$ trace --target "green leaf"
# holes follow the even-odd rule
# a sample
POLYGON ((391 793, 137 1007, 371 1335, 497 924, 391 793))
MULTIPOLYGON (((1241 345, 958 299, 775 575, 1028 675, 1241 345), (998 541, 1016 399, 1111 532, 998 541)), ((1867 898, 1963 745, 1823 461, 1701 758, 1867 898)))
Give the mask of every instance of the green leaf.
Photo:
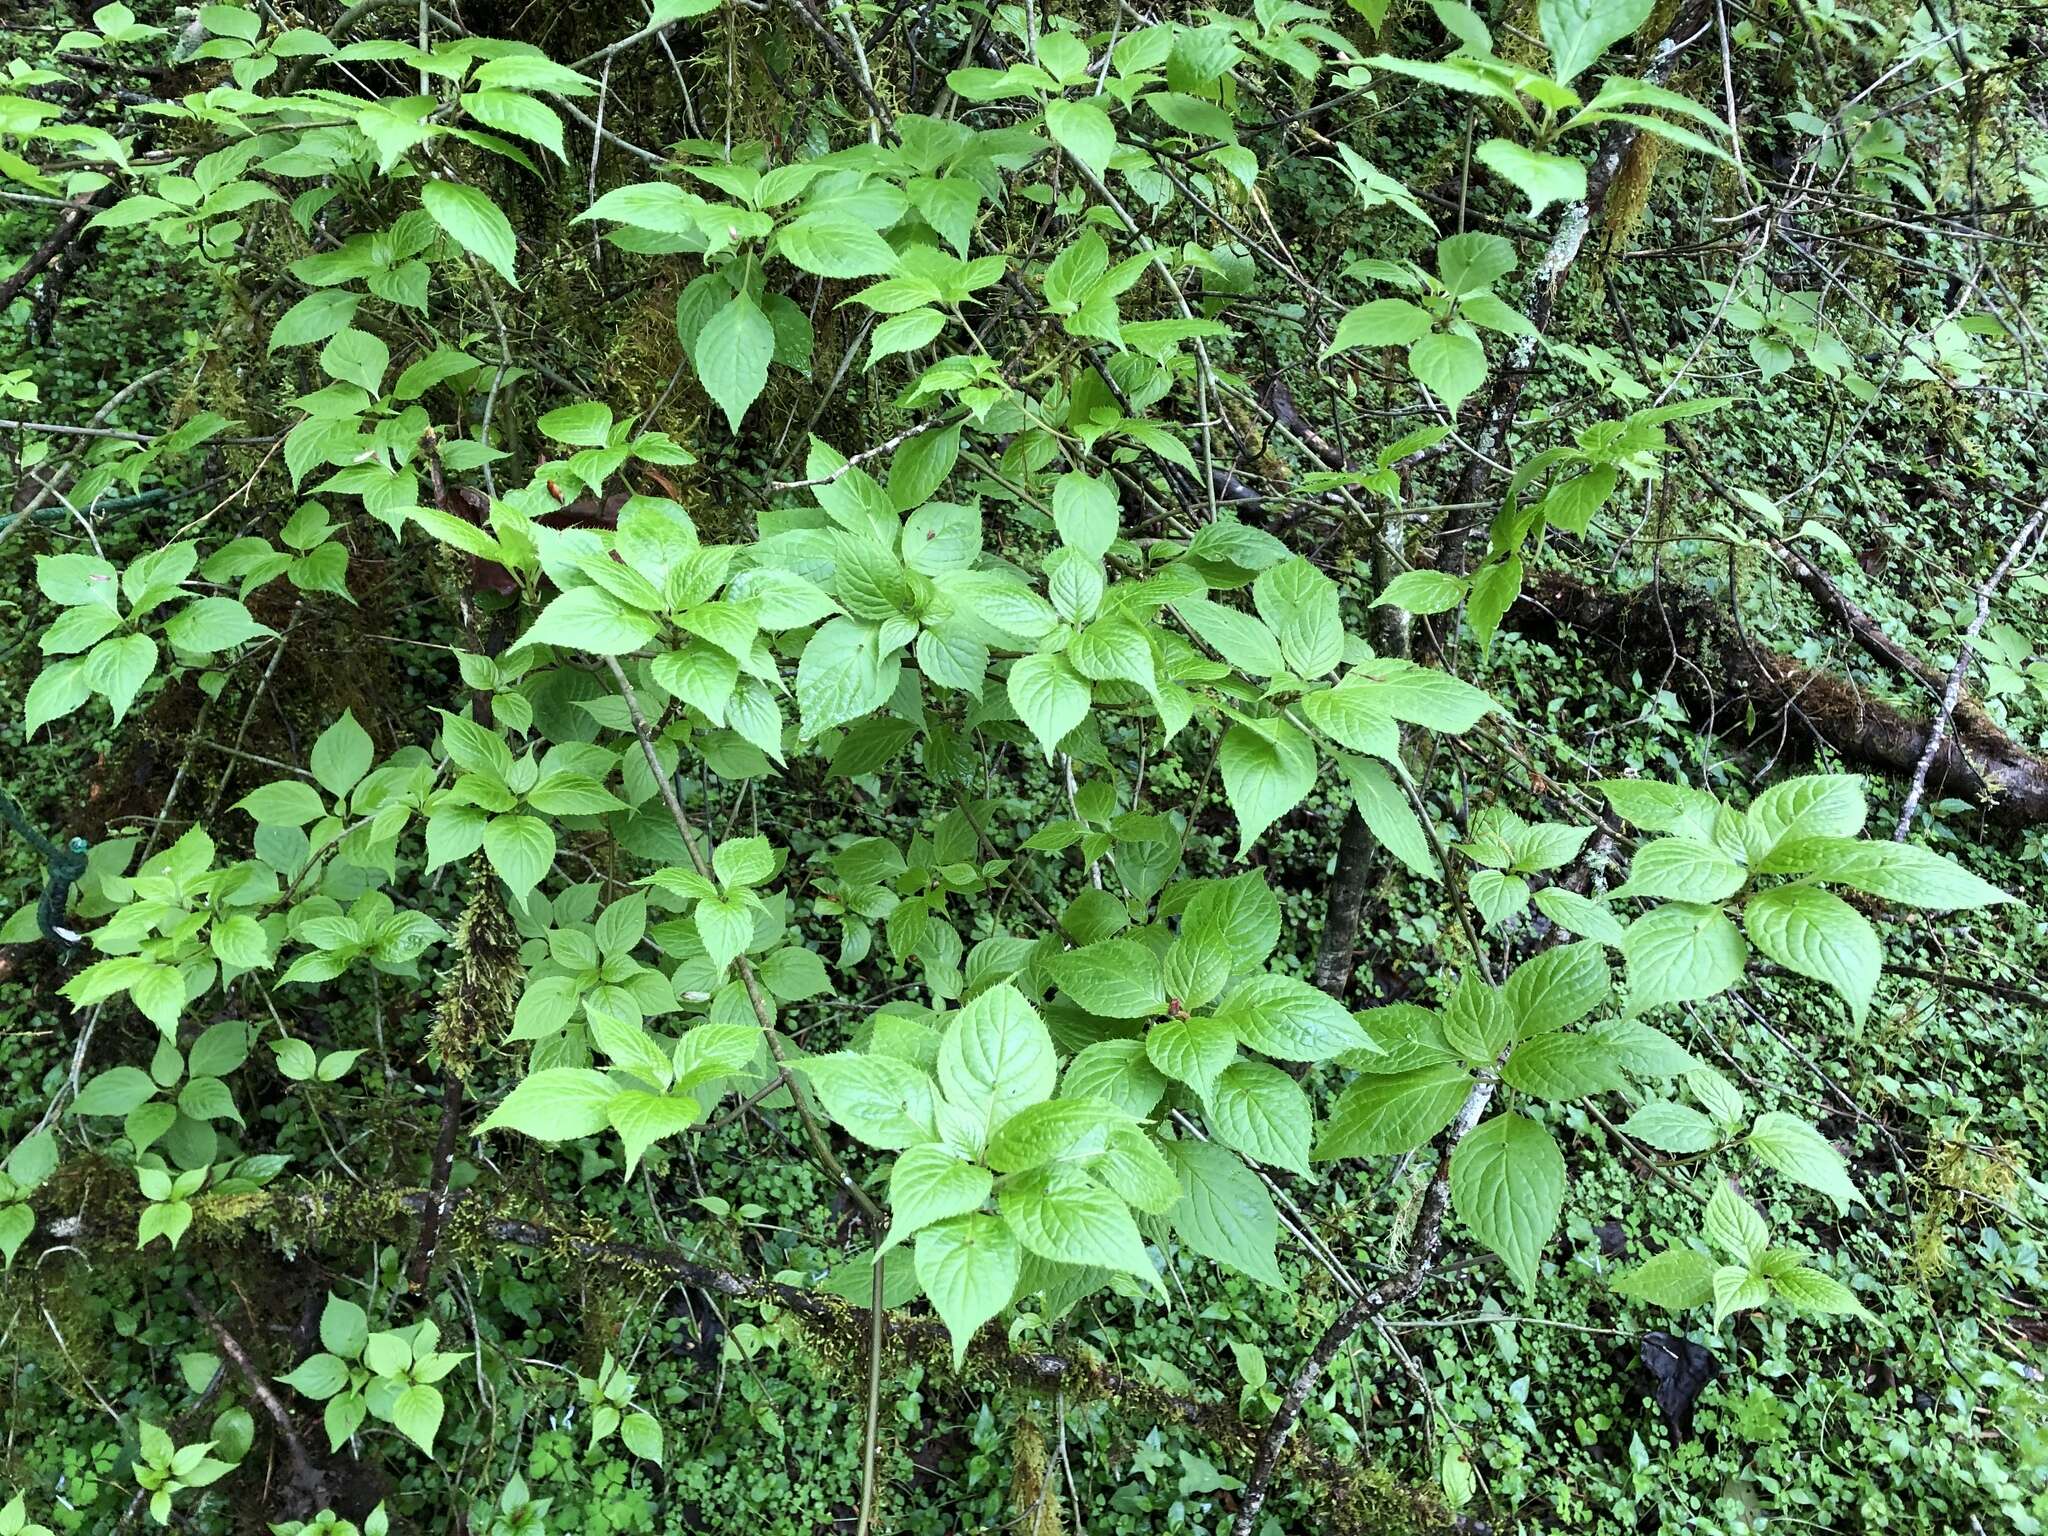
POLYGON ((480 1132, 502 1127, 517 1131, 539 1140, 555 1142, 596 1134, 609 1127, 607 1105, 617 1091, 607 1075, 591 1069, 547 1068, 528 1074, 480 1126, 480 1132))
POLYGON ((1238 820, 1241 835, 1236 857, 1242 858, 1273 822, 1300 803, 1315 784, 1317 759, 1313 745, 1300 731, 1280 718, 1234 724, 1224 736, 1218 759, 1227 799, 1238 820))
POLYGON ((1533 900, 1538 910, 1559 927, 1605 945, 1618 947, 1624 939, 1625 931, 1620 921, 1603 902, 1593 900, 1558 886, 1550 886, 1535 892, 1533 900))
POLYGON ((651 615, 629 605, 603 588, 594 585, 574 588, 552 599, 517 644, 549 644, 599 655, 616 656, 637 650, 652 641, 658 625, 651 615))
POLYGON ((121 721, 142 686, 154 670, 158 654, 155 642, 146 635, 131 634, 104 639, 85 657, 82 678, 95 691, 107 697, 116 724, 121 721))
POLYGON ((1711 1121, 1704 1115, 1688 1106, 1658 1101, 1645 1104, 1634 1112, 1620 1128, 1624 1134, 1657 1149, 1678 1155, 1686 1155, 1706 1151, 1717 1145, 1720 1139, 1711 1121))
POLYGON ((1062 654, 1024 656, 1012 665, 1007 682, 1007 693, 1013 708, 1041 745, 1049 762, 1063 739, 1086 717, 1093 693, 1088 682, 1080 677, 1062 654))
POLYGON ((1396 606, 1412 614, 1427 615, 1447 611, 1463 600, 1467 583, 1460 577, 1432 569, 1417 569, 1403 572, 1393 578, 1372 602, 1371 607, 1396 606))
POLYGON ((713 874, 721 885, 727 887, 754 887, 765 883, 773 877, 777 865, 774 847, 765 836, 749 836, 728 839, 720 843, 714 851, 712 860, 713 874))
POLYGON ((944 329, 948 317, 941 311, 929 308, 917 308, 892 317, 876 326, 871 337, 869 354, 865 368, 870 371, 885 357, 914 351, 926 345, 944 329))
POLYGON ((1374 836, 1412 872, 1426 879, 1442 878, 1433 847, 1404 790, 1395 781, 1387 768, 1369 758, 1347 757, 1342 761, 1356 810, 1374 836))
POLYGON ((1868 814, 1860 776, 1851 774, 1803 775, 1772 786, 1755 797, 1745 813, 1748 824, 1761 834, 1763 854, 1789 839, 1819 836, 1849 838, 1861 832, 1868 814))
POLYGON ((472 186, 434 179, 422 186, 422 202, 428 214, 457 244, 495 269, 513 289, 519 287, 515 273, 517 241, 507 217, 487 195, 472 186))
POLYGON ((337 332, 323 348, 320 358, 322 369, 333 378, 357 385, 374 399, 381 395, 383 379, 389 368, 390 356, 387 344, 374 334, 349 328, 337 332))
POLYGON ((367 773, 374 759, 374 748, 369 736, 356 721, 351 710, 345 710, 314 743, 309 764, 316 781, 335 796, 346 795, 367 773))
POLYGON ((1712 1257, 1689 1248, 1672 1248, 1650 1258, 1642 1264, 1615 1277, 1611 1288, 1619 1294, 1671 1311, 1682 1311, 1704 1305, 1714 1298, 1714 1274, 1719 1267, 1712 1257))
MULTIPOLYGON (((1481 690, 1438 669, 1393 658, 1376 658, 1352 667, 1332 692, 1353 694, 1360 705, 1378 714, 1448 734, 1463 734, 1495 706, 1493 700, 1481 690)), ((1360 747, 1356 750, 1373 751, 1372 747, 1360 747)))
POLYGON ((24 702, 24 736, 31 739, 38 728, 73 712, 89 697, 90 690, 86 681, 84 661, 78 660, 44 666, 29 689, 24 702))
POLYGON ((1578 202, 1587 196, 1587 174, 1584 165, 1575 159, 1532 150, 1504 138, 1488 139, 1474 150, 1475 158, 1523 193, 1530 203, 1527 211, 1533 218, 1554 202, 1578 202))
POLYGON ((1151 1064, 1166 1077, 1187 1084, 1204 1093, 1219 1074, 1237 1057, 1238 1044, 1235 1032, 1225 1021, 1210 1017, 1191 1017, 1183 1019, 1168 1018, 1155 1024, 1147 1032, 1142 1045, 1151 1064))
POLYGON ((177 1100, 179 1111, 195 1120, 231 1119, 239 1125, 244 1123, 226 1086, 217 1078, 194 1076, 183 1085, 177 1100))
POLYGON ((705 897, 699 901, 693 913, 693 920, 709 960, 721 974, 750 944, 754 929, 754 900, 741 895, 725 897, 705 897))
POLYGON ((391 1423, 424 1453, 431 1455, 433 1442, 443 1417, 443 1400, 440 1391, 433 1386, 414 1384, 400 1393, 391 1408, 391 1423))
POLYGON ((1165 1292, 1126 1204, 1081 1169, 1066 1163, 1025 1171, 1006 1180, 998 1196, 999 1210, 1024 1248, 1044 1259, 1132 1274, 1165 1292))
POLYGON ((1627 1011, 1631 1016, 1661 1005, 1696 1000, 1716 995, 1741 980, 1748 949, 1735 925, 1716 908, 1675 901, 1650 911, 1630 925, 1621 942, 1629 981, 1627 1011))
POLYGON ((1917 845, 1834 836, 1793 837, 1775 848, 1759 866, 1764 872, 1802 874, 1818 880, 1840 884, 1908 906, 1935 911, 1970 909, 2012 901, 2013 897, 1986 882, 1945 857, 1917 845))
POLYGON ((1017 1237, 1001 1217, 971 1212, 929 1227, 919 1234, 915 1252, 916 1277, 947 1328, 957 1369, 975 1332, 1007 1305, 1018 1284, 1022 1257, 1017 1237))
POLYGON ((696 1099, 683 1095, 666 1095, 634 1090, 621 1090, 605 1104, 610 1126, 620 1134, 626 1155, 625 1176, 630 1177, 647 1148, 661 1138, 686 1131, 702 1118, 702 1109, 696 1099))
POLYGON ((1459 1217, 1488 1248, 1499 1255, 1527 1295, 1534 1292, 1540 1252, 1556 1228, 1565 1190, 1565 1161, 1549 1131, 1524 1115, 1508 1113, 1487 1120, 1463 1138, 1451 1157, 1452 1204, 1459 1217))
POLYGON ((1860 913, 1839 898, 1811 886, 1793 883, 1761 892, 1747 903, 1742 918, 1750 941, 1768 958, 1796 973, 1826 983, 1845 999, 1854 1025, 1863 1025, 1882 970, 1882 945, 1874 928, 1860 913))
POLYGON ((1346 1050, 1369 1047, 1371 1041, 1343 1005, 1303 980, 1279 974, 1263 974, 1251 978, 1226 997, 1215 1013, 1247 1047, 1278 1060, 1310 1062, 1328 1060, 1346 1050))
POLYGON ((776 345, 773 324, 748 295, 739 293, 705 323, 691 355, 698 377, 709 397, 724 411, 730 431, 736 434, 745 414, 764 389, 776 345))
POLYGON ((1051 1037, 1040 1017, 1015 987, 1005 982, 986 990, 963 1007, 948 1026, 938 1050, 937 1077, 942 1090, 955 1105, 971 1110, 984 1139, 1024 1107, 1050 1099, 1056 1082, 1057 1064, 1051 1037))
POLYGON ((1538 18, 1543 38, 1551 53, 1553 78, 1566 85, 1600 57, 1610 45, 1636 32, 1650 18, 1654 0, 1539 0, 1538 18))
POLYGON ((1134 1117, 1148 1117, 1164 1095, 1167 1081, 1146 1056, 1147 1040, 1106 1040, 1084 1047, 1070 1062, 1059 1086, 1060 1097, 1098 1098, 1134 1117))
POLYGON ((1108 115, 1098 106, 1082 101, 1055 100, 1047 103, 1045 109, 1046 126, 1053 140, 1100 179, 1106 175, 1117 148, 1116 133, 1108 115))
MULTIPOLYGON (((166 625, 166 637, 178 650, 200 654, 211 654, 274 631, 253 619, 244 605, 235 599, 210 596, 187 604, 166 625)), ((145 638, 131 635, 130 640, 145 638)))
POLYGON ((1771 1111, 1759 1114, 1744 1144, 1762 1161, 1794 1181, 1829 1196, 1840 1214, 1847 1215, 1853 1204, 1862 1201, 1850 1179, 1846 1163, 1839 1152, 1811 1126, 1788 1113, 1771 1111))
POLYGON ((1545 1031, 1563 1029, 1590 1014, 1612 994, 1611 974, 1601 944, 1584 941, 1548 949, 1515 969, 1502 988, 1503 999, 1515 1020, 1518 1037, 1545 1031))
POLYGON ((1486 354, 1480 343, 1468 337, 1448 332, 1440 332, 1424 337, 1410 348, 1408 358, 1411 374, 1441 400, 1446 411, 1455 416, 1464 401, 1484 383, 1487 371, 1486 354))
POLYGON ((1091 1158, 1107 1149, 1109 1133, 1124 1122, 1120 1111, 1098 1099, 1064 1098, 1026 1106, 1004 1124, 989 1141, 985 1161, 999 1173, 1014 1174, 1055 1162, 1091 1158))
POLYGON ((1410 346, 1430 332, 1433 323, 1428 312, 1407 300, 1383 297, 1355 307, 1341 318, 1325 356, 1359 347, 1410 346))
POLYGON ((1504 236, 1473 232, 1453 236, 1439 242, 1436 249, 1439 277, 1452 296, 1463 297, 1484 293, 1516 267, 1517 259, 1513 243, 1504 236))
POLYGON ((1220 1073, 1202 1096, 1208 1128, 1224 1143, 1254 1160, 1307 1175, 1312 1119, 1309 1101, 1298 1084, 1284 1071, 1264 1063, 1238 1062, 1220 1073))
POLYGON ((1529 884, 1519 876, 1505 874, 1497 870, 1482 869, 1472 873, 1468 880, 1468 893, 1488 927, 1495 927, 1517 916, 1526 909, 1530 895, 1529 884))
POLYGON ((1047 962, 1047 969, 1060 989, 1081 1007, 1101 1018, 1142 1018, 1166 1011, 1165 979, 1159 958, 1147 947, 1133 940, 1112 939, 1060 954, 1047 962))
POLYGON ((993 1179, 989 1171, 940 1146, 927 1144, 909 1147, 899 1155, 891 1172, 888 1195, 890 1226, 879 1251, 885 1252, 932 1223, 979 1210, 992 1191, 993 1179))
POLYGON ((794 1064, 810 1083, 831 1118, 859 1140, 885 1150, 899 1150, 937 1139, 937 1096, 932 1079, 918 1067, 894 1058, 845 1052, 806 1059, 794 1064))
POLYGON ((340 289, 321 289, 311 293, 288 309, 272 326, 266 348, 269 353, 286 346, 306 345, 316 341, 324 341, 349 325, 363 296, 340 289))
POLYGON ((1537 1098, 1555 1102, 1572 1101, 1625 1086, 1621 1064, 1607 1044, 1596 1036, 1555 1031, 1538 1035, 1517 1045, 1502 1066, 1502 1076, 1509 1084, 1537 1098))
POLYGON ((663 1432, 659 1421, 644 1409, 625 1414, 620 1427, 621 1440, 634 1455, 660 1465, 663 1460, 663 1432))
POLYGON ((1770 1284, 1777 1295, 1798 1310, 1829 1315, 1847 1315, 1869 1320, 1871 1316, 1847 1286, 1808 1266, 1792 1265, 1770 1274, 1770 1284))
MULTIPOLYGON (((806 214, 779 228, 775 238, 777 249, 791 263, 806 272, 829 278, 851 278, 894 273, 897 265, 897 254, 874 228, 843 212, 817 212, 806 214)), ((700 350, 711 342, 708 335, 699 341, 700 350)))
POLYGON ((627 808, 624 803, 608 791, 595 779, 583 774, 557 769, 547 773, 523 797, 529 808, 550 815, 594 815, 627 808))
POLYGON ((1749 1201, 1737 1192, 1730 1183, 1720 1182, 1709 1200, 1703 1219, 1702 1231, 1711 1242, 1745 1266, 1753 1264, 1769 1245, 1769 1230, 1763 1218, 1749 1201))
POLYGON ((1280 929, 1279 901, 1259 871, 1252 870, 1226 880, 1203 881, 1182 912, 1181 935, 1188 943, 1221 947, 1236 972, 1248 972, 1262 965, 1278 944, 1280 929))
POLYGON ((348 1385, 349 1375, 346 1363, 336 1355, 325 1352, 315 1352, 288 1374, 275 1378, 313 1401, 325 1401, 348 1385))
MULTIPOLYGON (((32 1207, 26 1204, 11 1204, 0 1207, 0 1269, 9 1268, 17 1251, 34 1229, 35 1217, 32 1207)), ((19 1509, 19 1497, 12 1508, 19 1509)))
POLYGON ((73 1104, 73 1113, 97 1116, 125 1115, 156 1095, 157 1085, 146 1072, 134 1066, 116 1066, 97 1074, 82 1085, 73 1104))
POLYGON ((1165 1217, 1179 1239, 1195 1252, 1278 1289, 1286 1284, 1277 1263, 1278 1218, 1269 1194, 1259 1178, 1230 1151, 1212 1142, 1189 1139, 1165 1143, 1162 1149, 1180 1179, 1182 1195, 1165 1217))
POLYGON ((1298 557, 1264 569, 1255 580, 1253 591, 1257 611, 1278 640, 1289 669, 1302 678, 1318 678, 1334 670, 1343 658, 1344 638, 1336 584, 1306 559, 1298 557))
POLYGON ((235 808, 245 810, 258 824, 298 828, 327 815, 327 807, 316 790, 302 780, 288 779, 261 786, 235 803, 235 808))
POLYGON ((1383 1076, 1363 1076, 1351 1082, 1333 1106, 1311 1155, 1316 1160, 1400 1153, 1419 1147, 1453 1121, 1471 1089, 1472 1075, 1462 1064, 1446 1063, 1383 1076))
POLYGON ((1714 1323, 1717 1328, 1731 1313, 1765 1306, 1773 1295, 1770 1281, 1738 1265, 1724 1265, 1716 1269, 1712 1277, 1712 1290, 1715 1307, 1714 1323))
POLYGON ((1639 897, 1706 903, 1721 901, 1741 889, 1748 877, 1747 869, 1712 844, 1676 835, 1644 843, 1632 862, 1628 882, 1611 894, 1616 899, 1639 897))
POLYGON ((545 437, 574 446, 603 448, 608 445, 614 418, 612 410, 604 403, 591 401, 564 406, 545 413, 534 424, 545 437))
POLYGON ((1251 677, 1273 677, 1286 668, 1277 642, 1263 623, 1250 616, 1204 599, 1195 598, 1176 601, 1175 609, 1197 636, 1231 666, 1251 677))
POLYGON ((461 107, 481 125, 496 132, 517 136, 540 144, 560 159, 565 159, 562 122, 553 110, 530 96, 516 91, 486 89, 464 94, 460 99, 461 107))
POLYGON ((1595 782, 1616 813, 1643 830, 1655 832, 1674 832, 1700 840, 1711 840, 1722 808, 1719 801, 1704 792, 1687 787, 1648 780, 1619 779, 1595 782))
POLYGON ((549 823, 540 817, 511 814, 495 816, 484 832, 483 847, 492 867, 521 901, 552 868, 556 852, 556 837, 549 823))
POLYGON ((1119 531, 1120 509, 1117 491, 1109 480, 1077 471, 1064 474, 1055 482, 1053 496, 1053 518, 1062 543, 1093 559, 1101 559, 1115 540, 1119 531))
POLYGON ((898 655, 882 653, 876 626, 837 617, 820 627, 807 644, 798 666, 797 693, 802 722, 801 735, 806 741, 829 729, 880 708, 894 692, 901 665, 898 655))
POLYGON ((238 1021, 229 1020, 214 1024, 202 1033, 189 1052, 187 1070, 192 1076, 224 1077, 239 1068, 248 1058, 249 1027, 238 1021))

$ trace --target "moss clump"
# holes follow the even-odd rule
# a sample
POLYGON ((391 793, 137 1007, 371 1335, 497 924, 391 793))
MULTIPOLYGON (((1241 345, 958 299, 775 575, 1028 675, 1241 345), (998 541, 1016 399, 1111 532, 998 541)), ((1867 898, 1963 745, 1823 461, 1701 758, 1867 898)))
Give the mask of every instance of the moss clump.
POLYGON ((450 946, 454 961, 443 972, 429 1043, 449 1072, 466 1081, 484 1046, 506 1037, 525 978, 518 957, 518 939, 494 879, 480 872, 474 874, 470 896, 450 946))

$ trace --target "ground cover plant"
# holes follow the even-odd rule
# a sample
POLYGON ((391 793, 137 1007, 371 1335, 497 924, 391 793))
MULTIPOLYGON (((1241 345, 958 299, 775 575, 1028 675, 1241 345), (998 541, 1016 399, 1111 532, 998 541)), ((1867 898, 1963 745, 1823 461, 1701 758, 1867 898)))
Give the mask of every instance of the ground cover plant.
POLYGON ((2042 1530, 2048 1517, 2041 958, 2048 949, 2048 491, 2038 451, 2048 18, 2016 6, 1702 0, 1261 0, 1218 8, 748 0, 79 6, 0 3, 0 693, 0 1361, 0 1532, 853 1532, 2042 1530))

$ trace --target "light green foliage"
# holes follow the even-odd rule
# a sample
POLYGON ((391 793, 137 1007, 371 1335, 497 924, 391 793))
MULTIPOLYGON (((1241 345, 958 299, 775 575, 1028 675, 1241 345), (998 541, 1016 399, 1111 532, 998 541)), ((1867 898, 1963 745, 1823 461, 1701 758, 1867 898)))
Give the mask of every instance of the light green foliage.
POLYGON ((1703 1213, 1701 1233, 1718 1258, 1691 1248, 1673 1248, 1656 1255, 1613 1281, 1616 1292, 1668 1310, 1685 1311, 1712 1302, 1716 1329, 1732 1314, 1782 1301, 1794 1310, 1823 1315, 1847 1315, 1869 1322, 1870 1315, 1849 1286, 1805 1262, 1795 1249, 1772 1246, 1770 1230, 1760 1215, 1730 1184, 1718 1184, 1703 1213))
MULTIPOLYGON (((205 1488, 234 1470, 234 1462, 213 1457, 214 1441, 177 1445, 167 1430, 144 1419, 139 1425, 139 1445, 133 1473, 136 1482, 148 1496, 148 1515, 158 1525, 169 1527, 178 1495, 188 1490, 205 1488)), ((18 1512, 18 1499, 12 1507, 18 1512)))
MULTIPOLYGON (((1157 19, 938 4, 902 16, 660 0, 631 15, 445 17, 204 5, 162 28, 118 3, 20 50, 0 91, 1 240, 51 208, 217 319, 154 371, 0 369, 8 454, 33 569, 18 676, 34 774, 62 750, 91 763, 92 849, 37 853, 78 946, 23 1016, 30 1114, 0 1176, 0 1263, 44 1288, 86 1275, 112 1199, 139 1272, 208 1294, 260 1243, 286 1288, 320 1275, 319 1343, 277 1380, 323 1413, 328 1469, 359 1461, 389 1491, 270 1528, 357 1536, 450 1519, 491 1536, 705 1524, 934 1530, 905 1449, 968 1391, 980 1419, 941 1427, 946 1529, 1065 1528, 1039 1422, 1049 1401, 1077 1529, 1210 1529, 1271 1492, 1259 1530, 1400 1523, 1424 1507, 1246 1486, 1243 1447, 1277 1419, 1304 1340, 1378 1293, 1479 1319, 1389 1398, 1367 1334, 1296 1408, 1434 1480, 1451 1508, 1637 1524, 1716 1450, 1612 1445, 1625 1405, 1544 1403, 1580 1366, 1501 1308, 1761 1312, 1870 1320, 1889 1279, 1847 1252, 1905 1206, 1930 1252, 1960 1203, 2011 1307, 2039 1266, 1987 1215, 2030 1177, 2002 1091, 1902 1057, 1887 970, 1921 970, 1939 918, 2009 903, 1936 778, 1912 840, 1870 834, 1875 789, 1847 772, 1746 777, 1778 723, 1713 700, 1715 736, 1678 729, 1761 619, 1756 575, 1856 554, 1841 458, 1880 420, 1931 495, 1976 494, 2015 428, 1953 405, 1981 386, 2031 399, 2010 220, 2048 196, 2031 118, 1975 132, 2003 19, 1742 11, 1660 43, 1647 0, 1542 0, 1530 11, 1266 1, 1157 19), (1633 583, 1614 690, 1517 629, 1532 608, 1574 624, 1568 572, 1633 583), (1850 1071, 1821 1100, 1748 1026, 1824 1010, 1850 1071), (1736 634, 1674 627, 1665 677, 1629 652, 1704 562, 1736 634), (1842 1148, 1941 1103, 1911 1198, 1842 1148), (84 379, 120 374, 152 423, 60 429, 84 379), (1691 267, 1675 302, 1627 224, 1645 204, 1691 267), (1918 287, 1962 242, 1971 276, 1923 326, 1918 287), (870 1432, 846 1348, 879 1296, 870 1432), (1141 1390, 1204 1412, 1127 1435, 1141 1390), (1530 1469, 1578 1441, 1606 1484, 1530 1469), (1675 56, 1710 36, 1728 49, 1720 83, 1675 56), (2014 1174, 1951 1179, 1949 1146, 2014 1174), (1201 1439, 1219 1390, 1246 1425, 1201 1439)), ((69 1372, 134 1426, 133 1476, 158 1524, 267 1519, 250 1477, 207 1502, 265 1426, 236 1401, 191 1445, 173 1388, 241 1394, 247 1367, 161 1288, 41 1312, 69 1372)), ((2032 729, 2033 640, 1966 609, 1938 634, 2002 659, 1953 720, 1966 756, 2032 729)), ((1824 1520, 1745 1460, 1673 1521, 1824 1520)), ((66 260, 8 279, 32 331, 89 319, 66 260)), ((2048 1448, 1985 1417, 1970 1476, 2016 1489, 2048 1448)), ((116 1464, 112 1443, 53 1477, 70 1498, 116 1464)), ((1922 622, 1844 571, 1889 636, 1922 622)), ((1916 1523, 1875 1496, 1833 1525, 1916 1523)), ((268 1294, 232 1327, 289 1337, 268 1294)), ((43 941, 33 893, 0 941, 43 941)), ((1829 663, 1806 633, 1772 676, 1829 663)), ((66 1528, 112 1525, 83 1492, 66 1528)), ((40 1536, 15 1496, 0 1536, 40 1536)))
POLYGON ((372 1332, 366 1312, 355 1303, 330 1295, 318 1325, 322 1349, 308 1356, 291 1373, 277 1378, 309 1400, 324 1403, 324 1422, 331 1446, 338 1451, 370 1416, 387 1423, 429 1456, 446 1408, 439 1382, 470 1357, 467 1351, 439 1351, 440 1328, 430 1320, 400 1329, 372 1332))

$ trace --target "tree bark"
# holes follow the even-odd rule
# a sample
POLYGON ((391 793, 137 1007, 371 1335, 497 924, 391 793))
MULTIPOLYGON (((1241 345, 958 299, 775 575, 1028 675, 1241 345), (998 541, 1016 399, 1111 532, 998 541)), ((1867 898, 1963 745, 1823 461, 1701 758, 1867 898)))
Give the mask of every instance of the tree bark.
MULTIPOLYGON (((1735 728, 1755 739, 1771 738, 1831 748, 1852 765, 1912 776, 1934 735, 1933 719, 1909 716, 1848 680, 1755 645, 1725 611, 1700 594, 1673 588, 1624 594, 1596 589, 1563 574, 1545 573, 1531 577, 1508 622, 1525 635, 1574 629, 1612 646, 1617 667, 1648 673, 1668 671, 1672 686, 1696 722, 1710 728, 1735 728)), ((1956 709, 1951 731, 1936 745, 1927 776, 1928 788, 1966 800, 2003 825, 2034 825, 2048 819, 2048 762, 2015 740, 1973 704, 1956 709)), ((1905 675, 1939 684, 1939 673, 1906 653, 1836 590, 1841 608, 1825 603, 1869 652, 1905 675)))

